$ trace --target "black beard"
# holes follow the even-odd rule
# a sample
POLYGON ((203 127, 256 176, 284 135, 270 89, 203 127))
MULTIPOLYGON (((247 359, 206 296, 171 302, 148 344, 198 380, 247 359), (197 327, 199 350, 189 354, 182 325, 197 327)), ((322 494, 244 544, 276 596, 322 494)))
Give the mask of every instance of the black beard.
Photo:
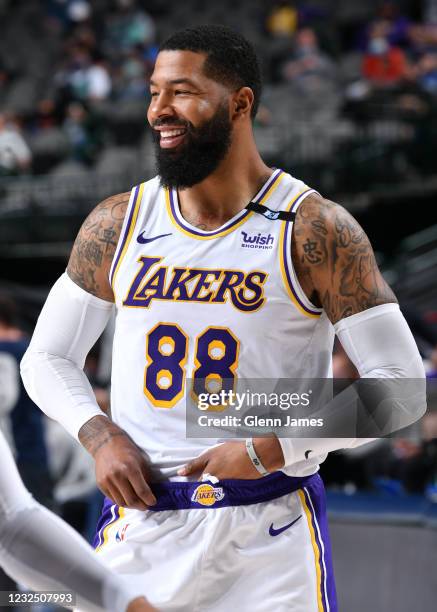
MULTIPOLYGON (((157 130, 152 131, 155 146, 156 164, 157 172, 160 177, 160 182, 163 187, 181 189, 192 187, 205 179, 214 172, 225 157, 231 144, 232 127, 228 114, 228 108, 224 105, 219 107, 214 116, 196 129, 190 122, 183 125, 187 130, 184 144, 176 150, 160 148, 160 134, 157 130)), ((166 125, 165 120, 154 125, 166 125)), ((169 125, 175 126, 175 121, 168 121, 169 125)))

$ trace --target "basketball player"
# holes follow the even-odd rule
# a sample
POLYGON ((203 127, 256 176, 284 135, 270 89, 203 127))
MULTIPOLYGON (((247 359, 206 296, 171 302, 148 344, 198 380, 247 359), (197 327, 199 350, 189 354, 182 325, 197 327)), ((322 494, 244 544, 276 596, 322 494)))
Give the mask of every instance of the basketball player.
POLYGON ((278 439, 274 437, 214 444, 214 440, 185 438, 185 396, 188 377, 201 389, 208 376, 224 381, 236 378, 330 378, 334 330, 362 377, 423 377, 423 367, 416 346, 394 296, 379 273, 369 241, 353 217, 286 172, 266 166, 256 149, 252 127, 261 92, 260 70, 253 48, 242 36, 219 26, 201 26, 174 34, 161 46, 151 80, 151 102, 147 113, 156 147, 158 176, 126 193, 106 199, 88 216, 76 240, 66 272, 53 287, 39 319, 30 348, 22 364, 23 377, 31 397, 85 446, 95 459, 97 482, 107 498, 95 542, 101 558, 136 583, 150 577, 150 602, 164 610, 333 612, 337 610, 322 483, 316 470, 329 451, 361 443, 354 439, 278 439), (100 412, 81 369, 87 353, 104 328, 114 304, 117 312, 112 371, 112 421, 100 412))
POLYGON ((108 610, 115 612, 153 612, 153 608, 139 595, 140 591, 133 589, 126 584, 114 573, 107 570, 95 557, 89 547, 75 531, 43 506, 36 502, 24 486, 16 467, 4 436, 0 431, 0 564, 14 579, 32 589, 45 591, 62 590, 77 594, 78 603, 88 612, 101 612, 108 610))

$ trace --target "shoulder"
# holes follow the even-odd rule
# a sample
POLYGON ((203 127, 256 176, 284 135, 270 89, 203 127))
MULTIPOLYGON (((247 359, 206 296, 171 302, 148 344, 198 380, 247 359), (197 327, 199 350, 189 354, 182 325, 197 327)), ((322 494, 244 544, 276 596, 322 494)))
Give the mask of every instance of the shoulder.
POLYGON ((373 250, 368 237, 355 218, 343 207, 316 194, 310 194, 299 207, 296 215, 292 246, 292 258, 300 283, 307 296, 316 304, 324 308, 333 324, 342 318, 384 303, 396 302, 396 298, 379 271, 373 250))
POLYGON ((97 205, 86 218, 76 238, 68 264, 67 273, 74 282, 86 291, 109 301, 113 301, 113 296, 108 277, 110 268, 115 252, 130 198, 130 191, 109 197, 97 205))
POLYGON ((313 265, 326 263, 329 250, 328 246, 344 249, 351 245, 367 247, 368 239, 364 231, 354 217, 342 206, 324 198, 316 193, 312 193, 303 201, 296 214, 294 233, 295 248, 301 253, 306 261, 313 265), (335 241, 328 244, 330 239, 335 241))

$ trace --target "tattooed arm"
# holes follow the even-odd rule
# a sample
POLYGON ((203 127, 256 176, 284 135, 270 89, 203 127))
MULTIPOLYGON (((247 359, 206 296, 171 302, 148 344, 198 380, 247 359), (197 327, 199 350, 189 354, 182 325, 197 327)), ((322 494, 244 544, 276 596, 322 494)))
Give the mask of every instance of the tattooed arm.
POLYGON ((113 302, 114 298, 108 279, 109 273, 129 200, 129 192, 113 196, 103 201, 92 211, 83 224, 75 241, 67 269, 68 276, 79 286, 86 291, 102 299, 113 302))
POLYGON ((365 233, 357 222, 344 208, 317 195, 309 195, 299 208, 295 221, 292 251, 293 262, 301 285, 305 293, 314 304, 324 308, 332 323, 375 306, 387 303, 397 303, 396 298, 379 271, 371 245, 365 233))
POLYGON ((107 199, 95 208, 84 222, 75 241, 66 273, 59 279, 52 289, 41 313, 28 350, 23 360, 21 369, 23 381, 30 396, 48 416, 57 420, 79 441, 95 459, 97 483, 103 492, 120 506, 144 509, 156 501, 147 484, 148 468, 144 455, 125 431, 105 416, 98 406, 90 385, 83 371, 83 367, 87 354, 99 337, 106 325, 113 307, 114 296, 109 283, 109 273, 130 195, 125 193, 107 199))
MULTIPOLYGON (((124 430, 102 416, 94 416, 79 429, 78 437, 81 443, 96 460, 96 480, 101 490, 120 506, 135 508, 143 510, 149 505, 154 504, 155 499, 147 484, 148 468, 143 454, 129 437, 124 430)), ((113 302, 114 296, 109 281, 109 273, 129 200, 129 192, 108 198, 97 206, 84 222, 75 241, 66 272, 72 281, 87 292, 102 299, 113 302)))
POLYGON ((372 378, 372 385, 351 385, 318 411, 325 423, 325 433, 331 432, 332 437, 303 438, 279 438, 287 474, 296 475, 294 464, 302 465, 310 455, 324 459, 328 453, 339 449, 356 447, 373 440, 367 436, 381 437, 411 424, 423 415, 426 405, 423 365, 413 337, 398 307, 395 296, 382 277, 378 269, 373 251, 366 234, 352 216, 341 207, 316 195, 309 195, 298 210, 294 226, 292 252, 293 262, 302 288, 311 302, 325 310, 347 355, 354 364, 361 378, 372 378), (354 438, 342 437, 344 424, 352 420, 357 426, 354 438))

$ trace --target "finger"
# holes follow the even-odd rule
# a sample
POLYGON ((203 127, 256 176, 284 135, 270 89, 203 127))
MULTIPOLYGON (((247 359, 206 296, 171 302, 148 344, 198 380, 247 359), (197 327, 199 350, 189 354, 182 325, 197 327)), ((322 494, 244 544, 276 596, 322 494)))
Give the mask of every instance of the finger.
POLYGON ((138 498, 147 506, 152 506, 156 504, 157 500, 146 481, 143 473, 139 470, 134 472, 132 472, 129 477, 130 484, 131 484, 134 491, 138 498))
POLYGON ((119 491, 123 496, 125 503, 124 505, 129 508, 140 510, 147 510, 147 506, 143 500, 139 498, 137 494, 129 481, 125 481, 119 483, 119 491))
POLYGON ((201 455, 190 462, 177 471, 178 475, 182 476, 186 476, 203 472, 207 466, 208 462, 208 457, 204 455, 201 455))
POLYGON ((107 494, 105 493, 116 505, 120 507, 124 507, 124 500, 123 498, 116 487, 107 487, 108 492, 107 494))

